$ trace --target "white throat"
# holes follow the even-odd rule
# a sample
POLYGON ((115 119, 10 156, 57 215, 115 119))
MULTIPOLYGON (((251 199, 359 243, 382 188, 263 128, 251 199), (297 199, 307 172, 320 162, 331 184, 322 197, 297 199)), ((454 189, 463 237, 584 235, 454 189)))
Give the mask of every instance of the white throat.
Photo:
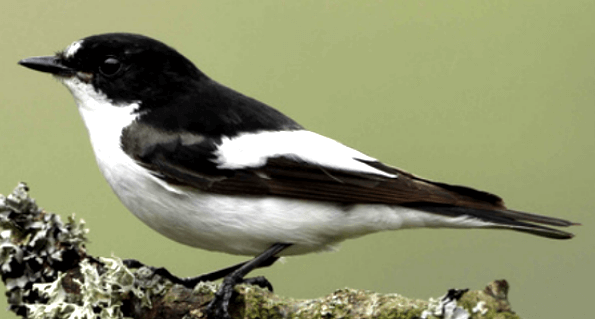
POLYGON ((106 139, 115 145, 120 146, 119 140, 122 130, 133 122, 138 118, 139 114, 134 112, 139 108, 139 103, 135 102, 127 104, 114 105, 103 92, 95 90, 91 84, 83 82, 75 76, 68 78, 59 78, 64 85, 69 89, 74 98, 84 122, 87 128, 94 148, 108 146, 106 139))
POLYGON ((114 105, 102 92, 95 90, 91 84, 83 82, 75 76, 70 78, 59 78, 64 85, 69 89, 73 96, 78 107, 79 112, 87 128, 96 159, 100 169, 110 183, 109 176, 110 172, 106 171, 111 164, 124 162, 129 163, 133 162, 121 149, 121 139, 122 130, 133 122, 138 118, 139 114, 134 112, 140 107, 138 102, 127 104, 114 105))

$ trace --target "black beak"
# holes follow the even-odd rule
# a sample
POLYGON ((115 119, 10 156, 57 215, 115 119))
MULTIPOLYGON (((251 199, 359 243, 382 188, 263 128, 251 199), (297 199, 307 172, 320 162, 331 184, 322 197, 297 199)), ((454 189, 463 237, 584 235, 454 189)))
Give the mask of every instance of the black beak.
POLYGON ((32 57, 21 60, 18 63, 21 65, 34 70, 50 73, 58 76, 62 76, 66 77, 74 75, 76 71, 62 64, 61 60, 55 56, 42 56, 40 57, 32 57))

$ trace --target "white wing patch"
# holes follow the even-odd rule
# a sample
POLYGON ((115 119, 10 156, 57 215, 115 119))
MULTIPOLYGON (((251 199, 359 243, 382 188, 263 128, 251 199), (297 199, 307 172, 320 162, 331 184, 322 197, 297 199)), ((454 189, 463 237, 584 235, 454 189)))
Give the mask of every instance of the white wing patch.
POLYGON ((249 167, 259 167, 265 165, 268 158, 275 157, 284 157, 330 168, 341 170, 373 174, 393 178, 398 176, 377 169, 357 160, 376 161, 375 159, 324 136, 304 130, 296 131, 264 132, 242 134, 233 138, 224 138, 216 153, 217 157, 216 162, 221 169, 239 169, 249 167))
POLYGON ((75 55, 75 54, 82 46, 83 40, 79 40, 74 42, 70 45, 64 50, 64 54, 66 58, 70 58, 75 55))

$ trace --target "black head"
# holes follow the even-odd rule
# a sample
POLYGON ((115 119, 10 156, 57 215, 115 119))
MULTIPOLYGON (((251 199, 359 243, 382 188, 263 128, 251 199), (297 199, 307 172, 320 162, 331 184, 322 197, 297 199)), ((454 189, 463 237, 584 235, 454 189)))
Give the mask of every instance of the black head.
POLYGON ((57 53, 55 57, 40 57, 21 60, 20 64, 37 70, 52 73, 61 77, 77 76, 80 80, 92 84, 94 88, 104 94, 115 103, 127 103, 144 99, 167 98, 167 96, 181 92, 194 82, 205 77, 191 62, 172 48, 159 41, 141 35, 125 33, 109 33, 87 37, 74 43, 65 50, 57 53))
MULTIPOLYGON (((40 71, 53 74, 62 80, 75 96, 89 94, 87 89, 80 89, 80 83, 89 86, 109 100, 109 104, 115 107, 136 103, 139 107, 135 112, 141 113, 143 122, 171 131, 191 131, 204 134, 232 136, 242 132, 267 130, 300 129, 299 125, 273 108, 221 85, 210 79, 199 70, 186 58, 170 47, 159 41, 140 35, 125 33, 107 33, 88 37, 76 42, 54 56, 29 58, 19 61, 21 65, 40 71)), ((79 97, 78 101, 89 99, 79 97)))

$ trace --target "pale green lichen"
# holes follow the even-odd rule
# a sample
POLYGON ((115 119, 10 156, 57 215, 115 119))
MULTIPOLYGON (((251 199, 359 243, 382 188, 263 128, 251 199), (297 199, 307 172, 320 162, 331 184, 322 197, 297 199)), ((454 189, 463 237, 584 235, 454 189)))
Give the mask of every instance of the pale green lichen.
POLYGON ((421 319, 437 318, 448 319, 469 319, 471 316, 469 312, 464 308, 459 306, 457 302, 460 297, 452 297, 451 294, 452 290, 445 295, 437 299, 430 298, 427 308, 423 311, 421 315, 421 319))
POLYGON ((100 273, 97 266, 84 259, 80 264, 80 270, 83 280, 72 279, 79 287, 80 294, 66 293, 62 283, 66 274, 61 274, 55 282, 33 285, 33 289, 49 300, 44 304, 26 304, 32 318, 39 319, 121 319, 125 318, 120 308, 122 304, 122 298, 132 293, 146 306, 151 307, 150 294, 136 283, 134 274, 125 266, 119 258, 100 258, 104 271, 100 273))
POLYGON ((206 294, 214 294, 218 291, 216 290, 220 287, 216 283, 207 281, 208 282, 200 282, 194 287, 193 292, 194 293, 203 295, 206 294))
POLYGON ((243 311, 241 318, 291 318, 295 319, 306 318, 322 319, 329 318, 377 318, 408 319, 419 318, 423 307, 428 303, 420 300, 413 300, 394 294, 379 294, 368 291, 345 288, 336 291, 330 295, 322 298, 311 300, 298 300, 280 297, 258 287, 252 287, 241 285, 238 289, 243 299, 237 303, 244 305, 243 311))
POLYGON ((486 308, 486 302, 484 301, 479 301, 476 305, 476 306, 471 309, 472 313, 478 313, 483 316, 484 315, 488 312, 488 310, 490 309, 486 308))
POLYGON ((23 312, 23 304, 33 302, 39 297, 29 289, 33 284, 54 282, 58 277, 58 272, 66 270, 76 266, 85 253, 84 247, 87 231, 83 221, 77 225, 73 215, 64 224, 58 215, 46 212, 37 206, 35 202, 28 194, 28 188, 24 183, 20 183, 11 194, 6 197, 0 195, 0 226, 4 229, 0 234, 0 271, 7 288, 8 300, 12 310, 18 313, 23 312))
POLYGON ((518 315, 511 311, 510 305, 507 298, 507 288, 503 293, 502 289, 495 290, 494 286, 501 285, 502 281, 497 280, 490 283, 484 290, 478 291, 470 291, 463 296, 459 302, 460 305, 472 313, 472 318, 486 318, 509 319, 520 319, 518 315), (474 309, 478 309, 475 312, 474 309), (478 304, 482 303, 481 306, 478 304))
POLYGON ((147 275, 147 270, 141 268, 137 276, 123 264, 119 258, 103 258, 95 259, 87 257, 84 245, 88 231, 83 220, 77 223, 73 215, 69 216, 67 222, 63 223, 58 215, 47 212, 37 206, 34 200, 29 197, 27 185, 20 183, 8 197, 0 196, 0 224, 4 230, 0 232, 0 271, 7 288, 7 294, 12 310, 23 316, 41 319, 47 318, 90 319, 103 318, 108 319, 123 318, 121 307, 122 299, 132 294, 140 306, 151 307, 151 297, 161 293, 172 284, 166 284, 157 276, 147 275))

